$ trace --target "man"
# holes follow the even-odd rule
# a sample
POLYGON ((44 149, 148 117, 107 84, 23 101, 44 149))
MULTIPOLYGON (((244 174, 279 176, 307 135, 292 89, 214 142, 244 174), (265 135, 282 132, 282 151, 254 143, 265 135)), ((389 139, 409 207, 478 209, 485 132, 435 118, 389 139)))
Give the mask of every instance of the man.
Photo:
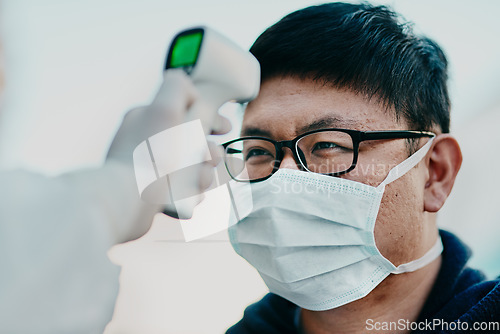
MULTIPOLYGON (((2 270, 0 277, 0 333, 102 333, 112 314, 118 289, 118 270, 108 259, 106 253, 112 245, 139 238, 148 230, 156 213, 162 211, 164 207, 143 202, 138 193, 132 160, 134 149, 143 141, 161 131, 182 124, 186 121, 188 108, 198 100, 197 90, 183 70, 171 70, 165 73, 164 81, 151 105, 133 110, 126 114, 109 150, 105 163, 101 169, 76 171, 52 178, 20 170, 0 172, 0 263, 2 270)), ((212 183, 212 166, 218 161, 216 151, 211 151, 212 160, 199 165, 192 176, 200 181, 193 183, 192 193, 201 192, 212 183)), ((218 118, 213 128, 222 133, 227 131, 229 124, 225 119, 218 118)), ((159 203, 165 203, 168 195, 160 191, 152 197, 159 203)), ((3 68, 0 68, 0 79, 3 79, 3 68)), ((164 143, 167 150, 170 143, 164 143)))
MULTIPOLYGON (((240 183, 251 182, 253 200, 248 210, 239 210, 236 224, 229 230, 234 249, 258 270, 271 292, 260 301, 247 308, 241 320, 226 333, 297 333, 442 332, 485 329, 498 332, 500 281, 487 281, 481 272, 465 267, 471 252, 454 235, 437 229, 436 215, 450 194, 462 160, 459 144, 449 133, 449 101, 447 89, 447 60, 439 46, 428 38, 418 36, 389 8, 365 4, 330 3, 306 8, 290 14, 268 29, 256 40, 251 50, 262 66, 261 93, 246 109, 242 126, 242 138, 225 144, 227 170, 240 183)), ((236 186, 233 193, 237 206, 249 205, 248 196, 239 196, 236 186)))

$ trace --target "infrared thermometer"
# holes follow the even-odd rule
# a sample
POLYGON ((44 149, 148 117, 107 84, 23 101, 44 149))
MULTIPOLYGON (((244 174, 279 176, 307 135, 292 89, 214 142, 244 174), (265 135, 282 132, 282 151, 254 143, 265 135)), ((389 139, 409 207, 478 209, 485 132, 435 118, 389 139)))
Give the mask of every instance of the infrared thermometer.
POLYGON ((168 188, 170 198, 165 200, 165 213, 176 218, 187 219, 191 217, 195 206, 201 201, 199 182, 201 166, 203 162, 211 160, 206 139, 206 136, 217 130, 217 111, 225 103, 231 101, 241 103, 249 102, 257 96, 260 86, 260 65, 254 56, 214 30, 206 27, 197 27, 182 31, 175 36, 168 51, 164 70, 182 69, 189 75, 198 93, 198 98, 190 107, 186 115, 185 123, 158 133, 139 145, 134 152, 134 166, 136 170, 136 178, 141 198, 149 202, 157 202, 154 198, 160 189, 168 188), (142 171, 139 176, 137 171, 142 171))
POLYGON ((225 102, 232 101, 242 103, 250 101, 256 97, 259 91, 260 83, 260 65, 254 56, 249 52, 241 48, 225 37, 213 30, 206 27, 199 27, 182 31, 174 37, 169 50, 165 66, 165 70, 176 68, 182 68, 191 78, 200 96, 199 102, 193 106, 189 112, 191 119, 200 119, 207 136, 213 129, 214 121, 217 111, 225 102))

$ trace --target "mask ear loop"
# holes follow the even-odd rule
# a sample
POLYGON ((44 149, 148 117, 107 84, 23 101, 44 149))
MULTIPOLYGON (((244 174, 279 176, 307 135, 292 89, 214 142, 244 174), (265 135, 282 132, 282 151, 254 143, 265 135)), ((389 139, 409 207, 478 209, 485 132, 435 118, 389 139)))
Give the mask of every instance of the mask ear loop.
MULTIPOLYGON (((404 175, 419 163, 425 156, 429 150, 435 137, 433 137, 416 152, 401 163, 393 168, 377 188, 378 190, 383 192, 386 185, 394 181, 404 175)), ((436 242, 431 249, 418 259, 398 266, 393 269, 392 274, 398 274, 408 272, 412 272, 427 265, 437 258, 443 252, 443 246, 441 238, 438 236, 436 242)))
POLYGON ((391 169, 387 176, 380 184, 376 189, 383 191, 386 185, 394 181, 404 175, 414 167, 422 160, 429 150, 435 137, 432 137, 429 141, 416 152, 398 165, 391 169))
POLYGON ((402 264, 395 268, 392 272, 394 274, 398 274, 415 271, 427 265, 437 258, 442 252, 444 248, 442 242, 441 237, 438 236, 435 245, 421 257, 413 261, 403 264, 402 264))

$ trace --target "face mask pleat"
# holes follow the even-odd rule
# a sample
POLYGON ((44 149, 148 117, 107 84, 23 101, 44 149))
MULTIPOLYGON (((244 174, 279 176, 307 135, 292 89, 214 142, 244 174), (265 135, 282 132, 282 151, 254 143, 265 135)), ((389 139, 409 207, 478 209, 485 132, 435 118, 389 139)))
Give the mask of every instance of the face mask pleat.
POLYGON ((291 248, 273 247, 265 247, 254 245, 240 244, 240 254, 251 264, 259 268, 259 271, 273 278, 282 282, 289 283, 299 281, 311 277, 342 268, 370 257, 370 252, 361 246, 325 246, 312 248, 310 247, 295 247, 291 248), (331 252, 329 248, 339 247, 335 252, 331 252), (271 262, 265 261, 266 258, 275 259, 271 262))
POLYGON ((238 226, 236 233, 236 237, 239 243, 246 244, 264 245, 278 247, 307 246, 315 246, 362 245, 374 243, 370 240, 371 236, 370 231, 364 231, 354 227, 340 224, 317 217, 311 217, 304 213, 294 213, 294 219, 290 219, 290 214, 286 211, 270 207, 259 211, 254 217, 244 219, 238 226), (287 233, 280 233, 286 229, 287 233))
POLYGON ((374 263, 363 261, 350 265, 344 272, 331 271, 304 280, 288 283, 286 291, 280 287, 283 283, 271 277, 261 273, 262 278, 271 291, 288 300, 296 301, 297 305, 308 310, 321 311, 343 305, 347 302, 361 298, 367 295, 371 290, 372 285, 379 283, 390 274, 381 267, 374 263), (337 292, 332 296, 332 288, 337 292), (363 277, 361 282, 359 277, 363 277))

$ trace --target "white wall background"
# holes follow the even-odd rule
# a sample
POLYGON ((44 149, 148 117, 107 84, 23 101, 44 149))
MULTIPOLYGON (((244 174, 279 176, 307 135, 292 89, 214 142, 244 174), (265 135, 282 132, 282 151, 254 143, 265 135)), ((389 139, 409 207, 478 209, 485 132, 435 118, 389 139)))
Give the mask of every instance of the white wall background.
MULTIPOLYGON (((99 165, 122 115, 128 108, 149 102, 159 85, 166 49, 175 32, 186 26, 206 24, 222 32, 245 48, 268 26, 290 11, 316 3, 302 0, 285 1, 191 0, 178 1, 166 0, 86 0, 3 0, 0 16, 4 41, 7 89, 0 125, 0 162, 4 168, 22 167, 49 174, 55 174, 82 167, 99 165)), ((500 83, 500 56, 498 15, 500 2, 489 0, 467 1, 449 0, 385 1, 414 22, 420 30, 439 42, 448 54, 450 62, 453 130, 462 145, 465 160, 454 191, 441 216, 441 224, 457 233, 472 246, 475 252, 473 264, 483 269, 492 277, 500 274, 500 217, 497 169, 499 165, 500 83)), ((239 319, 245 305, 259 298, 266 290, 255 271, 233 253, 227 242, 210 241, 187 244, 172 240, 180 237, 178 224, 160 215, 149 233, 139 241, 115 247, 112 252, 113 259, 123 265, 122 288, 112 324, 108 328, 108 332, 219 333, 239 319)))

